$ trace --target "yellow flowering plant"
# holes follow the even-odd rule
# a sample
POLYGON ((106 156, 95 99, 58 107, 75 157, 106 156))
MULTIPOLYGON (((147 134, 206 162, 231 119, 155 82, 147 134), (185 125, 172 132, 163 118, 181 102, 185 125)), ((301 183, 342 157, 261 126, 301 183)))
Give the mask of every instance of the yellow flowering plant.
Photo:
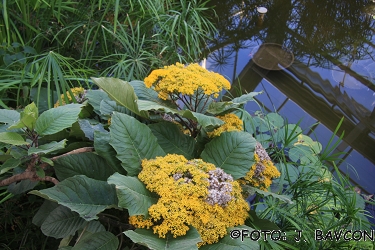
MULTIPOLYGON (((259 249, 260 245, 273 247, 277 243, 262 239, 255 241, 247 237, 253 230, 279 230, 291 227, 287 235, 296 235, 294 225, 301 225, 306 233, 313 224, 317 228, 327 225, 319 216, 327 218, 334 223, 347 221, 337 217, 333 211, 343 210, 349 207, 354 212, 354 203, 343 200, 349 193, 340 187, 344 194, 336 197, 326 194, 326 188, 336 185, 331 174, 318 168, 321 145, 301 133, 296 125, 285 125, 283 119, 275 113, 251 116, 243 107, 258 93, 249 93, 225 102, 216 98, 223 90, 230 88, 219 77, 195 64, 191 66, 177 64, 149 74, 150 82, 136 81, 127 82, 116 78, 95 78, 91 79, 102 89, 92 90, 72 89, 67 102, 85 100, 80 104, 68 103, 40 113, 35 104, 30 104, 20 113, 14 110, 0 110, 1 124, 8 132, 0 132, 0 143, 9 144, 2 157, 0 186, 26 180, 48 182, 49 186, 38 187, 28 193, 47 199, 33 220, 47 236, 61 239, 60 247, 71 247, 67 239, 77 239, 74 248, 84 249, 92 243, 106 245, 106 249, 118 249, 121 244, 128 245, 135 244, 153 249, 259 249), (295 203, 308 188, 311 195, 302 203, 295 203), (277 156, 285 152, 289 155, 283 158, 294 162, 284 164, 277 156), (297 177, 314 175, 314 182, 301 179, 299 186, 297 177), (301 217, 293 216, 308 209, 301 217), (299 224, 307 215, 308 219, 303 224, 299 224), (294 223, 282 224, 286 219, 294 223), (317 198, 323 202, 316 203, 317 198)), ((15 189, 25 191, 24 185, 17 185, 15 189)), ((290 241, 280 240, 281 244, 289 246, 290 241)))
MULTIPOLYGON (((100 235, 100 239, 108 240, 114 244, 107 249, 118 249, 117 237, 108 231, 115 231, 112 226, 125 231, 126 243, 144 245, 153 249, 179 248, 192 249, 214 249, 219 246, 236 247, 243 249, 258 249, 259 243, 248 238, 239 241, 231 232, 242 230, 252 231, 255 227, 249 223, 251 210, 244 187, 265 176, 275 178, 266 172, 248 178, 248 182, 244 183, 253 165, 257 164, 256 139, 245 129, 245 125, 236 112, 257 93, 249 93, 226 102, 216 98, 224 91, 230 88, 229 82, 223 77, 194 64, 188 65, 177 64, 153 72, 143 81, 128 82, 115 78, 92 78, 93 82, 99 86, 99 90, 86 90, 79 88, 72 88, 64 101, 56 103, 56 107, 43 113, 38 117, 37 106, 31 106, 18 116, 23 119, 9 128, 22 128, 27 125, 25 139, 10 132, 0 133, 0 142, 12 141, 23 150, 25 159, 30 159, 27 173, 7 178, 5 183, 24 178, 51 182, 52 187, 29 192, 49 200, 56 205, 44 205, 36 220, 48 236, 65 239, 70 234, 82 233, 84 238, 97 239, 85 234, 100 235), (111 225, 104 233, 96 231, 98 219, 104 226, 111 225), (59 223, 73 217, 74 222, 68 225, 59 223), (53 137, 59 140, 50 142, 53 137), (54 176, 43 176, 47 173, 54 176), (57 213, 60 217, 56 220, 57 213)), ((8 164, 18 163, 18 159, 12 159, 8 164)), ((61 245, 67 244, 62 240, 61 245)))
POLYGON ((152 227, 154 232, 158 234, 160 238, 165 238, 167 233, 171 233, 174 237, 185 235, 188 230, 190 225, 197 229, 202 240, 198 245, 213 244, 227 234, 226 228, 239 225, 243 225, 248 215, 249 206, 242 196, 240 187, 238 182, 234 181, 232 177, 221 169, 210 163, 207 163, 199 159, 188 160, 181 155, 169 154, 164 157, 160 157, 150 160, 144 160, 142 163, 142 170, 137 177, 145 184, 147 189, 158 194, 160 198, 157 203, 152 205, 148 210, 149 214, 149 218, 145 219, 143 215, 130 216, 130 223, 139 228, 152 227))

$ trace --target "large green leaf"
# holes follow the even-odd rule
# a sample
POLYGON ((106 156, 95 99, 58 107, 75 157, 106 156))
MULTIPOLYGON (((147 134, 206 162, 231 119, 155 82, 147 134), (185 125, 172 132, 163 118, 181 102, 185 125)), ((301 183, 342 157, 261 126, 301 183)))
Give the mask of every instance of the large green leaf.
POLYGON ((257 193, 263 195, 264 197, 269 196, 271 196, 284 202, 291 204, 293 204, 293 202, 290 197, 285 195, 281 195, 274 193, 266 191, 261 190, 251 186, 246 185, 242 186, 244 192, 245 191, 246 191, 252 194, 255 193, 257 193))
POLYGON ((180 112, 177 109, 169 107, 163 104, 158 103, 153 101, 147 100, 139 100, 137 101, 139 109, 139 110, 146 111, 152 110, 161 111, 165 113, 171 113, 175 114, 180 112))
POLYGON ((179 111, 179 113, 182 117, 186 118, 191 119, 199 123, 199 125, 200 125, 205 128, 210 128, 217 127, 223 124, 224 123, 221 119, 211 116, 205 115, 200 113, 192 112, 188 110, 181 110, 183 111, 179 111))
POLYGON ((255 96, 263 92, 250 92, 252 93, 245 94, 239 97, 235 98, 230 101, 222 102, 214 102, 210 103, 209 108, 208 106, 207 112, 212 114, 217 115, 229 110, 238 108, 249 101, 253 101, 255 96))
POLYGON ((79 214, 70 210, 69 208, 60 205, 48 214, 42 224, 41 227, 42 232, 47 236, 58 238, 63 238, 70 235, 74 235, 76 231, 82 227, 87 222, 79 216, 79 214))
POLYGON ((262 121, 259 127, 259 131, 262 132, 267 132, 271 130, 279 130, 284 124, 284 120, 279 114, 275 113, 270 113, 266 115, 262 121))
POLYGON ((156 203, 158 199, 157 195, 152 193, 146 189, 145 185, 136 177, 126 176, 116 173, 108 178, 108 184, 114 184, 116 187, 117 196, 119 201, 119 207, 122 207, 128 209, 129 215, 148 215, 148 208, 152 205, 156 203))
POLYGON ((144 111, 139 111, 137 103, 138 99, 135 93, 133 87, 129 83, 117 78, 111 78, 104 77, 100 78, 92 78, 95 84, 96 84, 108 94, 111 99, 115 101, 120 105, 125 107, 134 113, 142 117, 148 117, 148 112, 144 111))
POLYGON ((154 135, 155 135, 157 139, 159 144, 166 154, 177 154, 185 156, 188 159, 192 159, 194 151, 195 141, 191 136, 186 135, 180 130, 176 124, 169 122, 159 122, 161 123, 150 124, 149 127, 154 135))
POLYGON ((106 92, 105 92, 101 90, 88 90, 86 94, 87 99, 88 97, 88 102, 93 108, 95 113, 96 113, 101 116, 100 105, 103 100, 111 100, 106 92))
POLYGON ((21 164, 21 160, 20 159, 10 158, 11 159, 7 159, 0 167, 0 175, 4 173, 8 172, 8 171, 13 169, 21 164))
POLYGON ((84 175, 90 178, 98 180, 106 181, 108 177, 112 175, 114 171, 106 162, 103 158, 95 154, 90 152, 69 155, 58 158, 55 162, 54 167, 55 172, 59 180, 61 181, 67 178, 72 177, 76 175, 84 175))
POLYGON ((100 113, 106 117, 110 117, 114 111, 131 115, 132 112, 126 108, 117 104, 115 101, 111 100, 102 100, 100 103, 100 113))
POLYGON ((103 132, 106 131, 103 125, 104 124, 92 122, 95 124, 90 123, 93 121, 86 119, 79 119, 78 122, 80 128, 84 134, 86 138, 87 138, 92 141, 94 140, 94 133, 95 131, 99 131, 103 132))
POLYGON ((141 168, 141 160, 146 159, 151 159, 157 156, 164 156, 165 153, 157 142, 156 138, 151 131, 146 125, 141 123, 134 118, 125 114, 115 112, 112 117, 110 129, 111 140, 110 143, 117 153, 117 158, 122 162, 122 166, 125 168, 129 175, 134 176, 140 172, 141 168))
POLYGON ((157 234, 154 234, 152 230, 141 229, 137 229, 133 231, 128 231, 124 232, 126 236, 128 236, 132 241, 141 245, 147 246, 149 249, 158 250, 162 249, 166 250, 170 249, 171 250, 187 250, 198 249, 196 244, 202 241, 198 232, 195 228, 192 227, 187 231, 186 235, 175 238, 170 234, 167 234, 165 238, 159 238, 157 234))
POLYGON ((60 205, 58 203, 48 200, 44 200, 43 204, 40 207, 38 211, 34 216, 32 220, 32 223, 39 227, 41 227, 41 226, 51 212, 60 205))
POLYGON ((110 140, 110 133, 108 132, 95 131, 94 134, 94 144, 95 152, 99 155, 106 160, 110 167, 116 172, 123 173, 121 174, 126 174, 125 168, 124 170, 121 165, 121 161, 116 157, 116 152, 113 147, 109 144, 110 140))
POLYGON ((41 145, 38 147, 30 147, 28 150, 28 155, 35 154, 47 154, 51 152, 65 148, 66 142, 67 140, 65 139, 59 142, 55 142, 55 141, 41 145))
POLYGON ((255 230, 254 229, 250 227, 243 225, 242 226, 232 227, 231 227, 227 229, 228 234, 217 242, 211 245, 205 245, 200 248, 202 250, 255 250, 259 249, 259 245, 258 241, 254 240, 253 241, 250 237, 251 232, 255 230), (242 240, 242 236, 244 236, 243 238, 242 240), (239 236, 238 238, 236 237, 239 236))
POLYGON ((11 129, 22 128, 26 127, 32 130, 34 129, 36 121, 38 117, 38 109, 33 101, 31 104, 27 105, 24 109, 20 114, 20 120, 8 128, 11 129))
POLYGON ((106 231, 102 232, 96 232, 89 236, 84 238, 77 243, 75 245, 71 250, 94 250, 92 249, 99 250, 116 250, 118 249, 119 241, 117 237, 111 233, 106 231))
POLYGON ((57 107, 43 112, 37 120, 35 130, 40 135, 49 135, 54 134, 64 129, 72 126, 72 124, 78 120, 78 117, 81 110, 82 106, 81 104, 69 104, 57 107))
POLYGON ((137 96, 140 100, 148 100, 159 104, 168 106, 166 101, 163 100, 158 97, 158 94, 154 89, 146 87, 143 81, 135 80, 128 83, 132 86, 133 86, 135 92, 137 96))
POLYGON ((249 101, 254 101, 254 97, 258 95, 263 93, 263 91, 259 92, 253 92, 241 95, 240 97, 237 97, 233 99, 232 100, 233 103, 242 104, 244 104, 248 102, 249 101))
POLYGON ((96 215, 106 209, 117 205, 118 202, 116 194, 115 188, 104 181, 95 180, 82 175, 76 175, 76 176, 68 178, 51 188, 40 190, 34 190, 29 193, 31 193, 56 202, 69 208, 73 211, 79 213, 81 217, 88 221, 96 219, 96 215))
POLYGON ((20 113, 14 110, 12 110, 0 109, 0 123, 3 123, 11 125, 17 122, 20 118, 20 113))
POLYGON ((29 143, 25 141, 25 140, 20 134, 13 132, 4 132, 0 133, 0 142, 2 142, 7 144, 16 145, 28 145, 29 143))
POLYGON ((218 137, 214 138, 211 142, 207 143, 201 155, 201 157, 204 161, 212 163, 217 167, 221 168, 227 173, 232 175, 234 179, 244 177, 254 163, 254 153, 256 141, 249 133, 233 131, 234 132, 227 132, 223 133, 218 137))

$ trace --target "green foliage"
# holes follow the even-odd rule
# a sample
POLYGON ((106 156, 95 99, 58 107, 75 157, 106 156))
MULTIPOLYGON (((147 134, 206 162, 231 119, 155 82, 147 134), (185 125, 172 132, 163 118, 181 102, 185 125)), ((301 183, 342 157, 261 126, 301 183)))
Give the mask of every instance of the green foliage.
MULTIPOLYGON (((247 185, 242 185, 243 194, 252 206, 245 224, 227 228, 227 234, 216 243, 203 245, 201 249, 335 249, 368 247, 367 242, 348 242, 344 240, 320 242, 314 241, 314 229, 320 229, 324 232, 341 229, 354 230, 370 230, 369 216, 365 210, 365 203, 371 203, 353 189, 346 177, 341 175, 333 163, 333 167, 336 171, 336 178, 328 169, 328 162, 336 144, 330 145, 323 150, 321 144, 305 135, 298 124, 287 124, 281 116, 275 113, 251 115, 242 107, 258 93, 249 93, 228 101, 217 102, 211 97, 200 96, 195 92, 195 99, 208 101, 198 109, 179 108, 170 100, 161 100, 154 89, 148 88, 140 81, 126 81, 106 77, 92 79, 102 90, 88 90, 84 102, 64 105, 42 111, 33 102, 19 111, 0 109, 0 187, 8 187, 0 191, 0 206, 8 205, 12 196, 20 196, 27 192, 28 197, 34 197, 33 220, 29 214, 28 221, 38 227, 45 236, 58 239, 61 249, 116 249, 133 244, 134 248, 165 249, 196 249, 202 240, 197 229, 190 225, 186 235, 175 237, 169 232, 162 239, 150 228, 135 228, 129 221, 129 217, 137 215, 150 216, 150 207, 158 203, 160 197, 149 189, 138 177, 144 161, 171 154, 183 155, 189 160, 201 159, 222 169, 234 179, 242 181, 256 162, 255 156, 257 141, 261 143, 282 175, 274 180, 270 189, 263 190, 247 185), (269 238, 255 241, 245 237, 243 241, 230 238, 232 230, 282 230, 288 238, 276 242, 269 238), (227 122, 216 117, 229 113, 236 114, 243 122, 245 131, 225 131, 212 139, 209 134, 227 122), (300 242, 293 241, 299 230, 303 231, 300 242)), ((0 227, 6 222, 7 217, 2 217, 0 227)), ((190 173, 184 173, 187 181, 190 173)), ((9 233, 9 226, 3 226, 9 233)))
POLYGON ((52 107, 56 101, 67 100, 72 87, 83 86, 90 88, 90 76, 112 76, 126 80, 143 79, 152 69, 178 61, 184 63, 198 60, 201 55, 201 48, 205 48, 207 43, 216 29, 208 16, 212 16, 213 10, 207 7, 205 2, 197 1, 173 0, 141 1, 137 0, 127 1, 104 1, 100 0, 90 1, 61 1, 41 0, 27 1, 9 0, 0 2, 0 83, 0 104, 3 108, 26 106, 32 98, 39 108, 41 102, 46 101, 48 109, 52 107))
POLYGON ((53 187, 39 191, 35 190, 30 192, 30 194, 34 194, 53 201, 65 206, 78 213, 83 218, 88 221, 98 218, 95 216, 102 211, 118 203, 114 188, 103 181, 95 180, 82 175, 75 175, 64 180, 57 185, 53 187), (95 196, 81 195, 86 193, 89 194, 95 194, 95 196))
POLYGON ((148 209, 151 205, 156 203, 158 197, 153 193, 147 190, 145 186, 138 178, 129 176, 124 176, 116 173, 108 178, 108 183, 116 185, 116 191, 119 202, 119 207, 128 208, 130 216, 135 215, 148 215, 148 209))
POLYGON ((124 234, 129 237, 133 242, 146 246, 150 249, 158 250, 159 249, 197 249, 197 243, 201 241, 200 235, 195 228, 191 228, 186 235, 180 237, 180 239, 176 239, 171 235, 167 235, 165 239, 161 238, 154 234, 149 230, 141 229, 137 229, 133 231, 128 231, 124 234))
POLYGON ((201 155, 202 159, 208 162, 215 164, 215 166, 220 167, 228 173, 232 175, 234 179, 238 179, 245 176, 248 171, 250 166, 254 164, 254 153, 256 141, 251 135, 245 132, 227 132, 214 139, 206 145, 201 155))

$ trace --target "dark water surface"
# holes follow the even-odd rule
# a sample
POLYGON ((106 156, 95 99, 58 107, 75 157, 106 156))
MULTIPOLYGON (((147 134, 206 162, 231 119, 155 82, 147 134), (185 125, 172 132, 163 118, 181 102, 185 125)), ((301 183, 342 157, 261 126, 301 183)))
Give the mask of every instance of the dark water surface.
MULTIPOLYGON (((346 160, 339 165, 340 170, 350 175, 354 185, 359 186, 364 194, 375 194, 375 21, 375 3, 363 0, 300 0, 254 1, 218 0, 210 2, 215 6, 215 10, 220 19, 217 25, 219 32, 216 43, 209 45, 211 53, 206 62, 206 67, 224 75, 232 81, 232 90, 240 85, 243 91, 265 91, 256 97, 267 111, 277 112, 287 119, 289 123, 296 123, 302 118, 300 126, 310 137, 322 143, 324 149, 341 118, 345 117, 340 132, 345 131, 344 141, 340 143, 338 150, 348 154, 341 156, 346 160), (264 7, 268 10, 263 16, 257 11, 257 7, 264 7)), ((246 107, 251 115, 260 107, 254 102, 250 102, 246 107)))

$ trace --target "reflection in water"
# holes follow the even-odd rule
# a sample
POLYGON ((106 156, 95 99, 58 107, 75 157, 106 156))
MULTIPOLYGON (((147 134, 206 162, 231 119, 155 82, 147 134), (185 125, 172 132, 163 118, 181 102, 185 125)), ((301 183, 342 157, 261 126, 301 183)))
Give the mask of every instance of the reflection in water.
MULTIPOLYGON (((259 97, 265 101, 265 109, 286 114, 298 111, 285 112, 286 107, 302 108, 304 120, 319 121, 332 132, 343 115, 346 117, 342 127, 346 134, 345 141, 340 144, 339 150, 347 152, 356 152, 367 160, 365 174, 355 181, 353 176, 353 182, 358 184, 366 193, 375 193, 375 187, 371 182, 375 175, 375 73, 375 5, 367 0, 353 0, 349 1, 335 0, 291 0, 263 1, 253 0, 245 1, 239 0, 215 1, 211 0, 219 17, 217 25, 219 31, 216 40, 211 42, 205 52, 208 57, 207 67, 231 78, 234 86, 240 83, 243 91, 265 90, 265 97, 259 97), (262 44, 279 44, 293 53, 294 61, 292 65, 283 70, 274 70, 257 64, 256 53, 262 44), (268 96, 286 96, 284 100, 277 103, 272 99, 264 100, 268 96), (267 8, 267 14, 261 14, 256 9, 261 6, 267 8), (273 89, 263 87, 269 83, 273 89)), ((350 158, 355 168, 363 168, 364 165, 356 165, 351 153, 350 158)), ((316 127, 309 132, 321 137, 316 127)), ((327 129, 322 137, 329 137, 327 129)), ((344 171, 344 163, 340 168, 344 171)))

